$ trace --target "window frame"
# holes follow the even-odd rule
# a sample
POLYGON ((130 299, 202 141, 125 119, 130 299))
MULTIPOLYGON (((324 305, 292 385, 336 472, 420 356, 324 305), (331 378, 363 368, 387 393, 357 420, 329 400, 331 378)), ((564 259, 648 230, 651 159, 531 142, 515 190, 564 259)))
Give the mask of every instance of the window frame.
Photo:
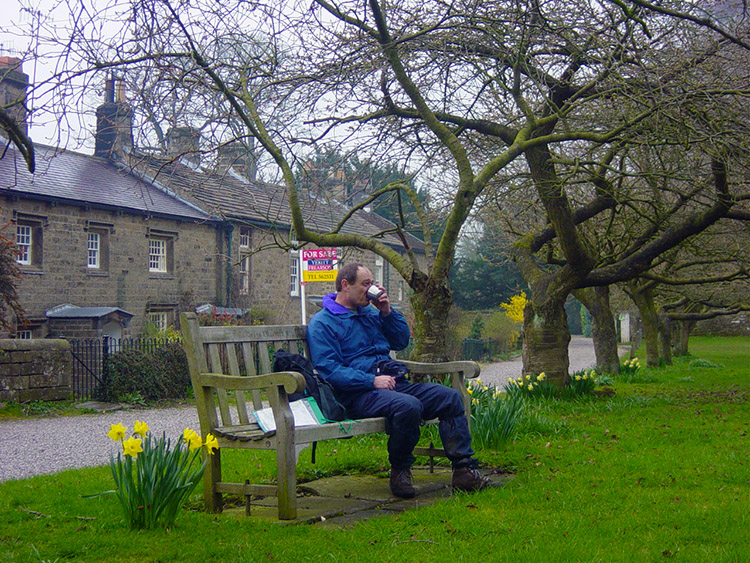
POLYGON ((84 230, 86 234, 86 269, 88 273, 93 274, 106 273, 109 269, 109 255, 110 235, 113 231, 113 225, 105 223, 99 223, 87 221, 86 226, 84 230), (98 235, 97 264, 93 265, 91 261, 92 254, 91 239, 92 235, 98 235))
POLYGON ((174 258, 175 242, 178 238, 178 233, 176 232, 147 228, 146 237, 148 241, 147 250, 147 263, 148 273, 158 277, 173 276, 174 268, 174 258), (159 242, 164 248, 164 258, 163 269, 160 264, 154 265, 151 258, 156 255, 151 250, 155 247, 151 244, 159 242))
POLYGON ((100 232, 94 231, 89 231, 87 234, 87 268, 99 270, 102 262, 101 255, 102 237, 100 232), (92 241, 95 241, 95 245, 92 246, 92 241))
POLYGON ((242 295, 250 295, 251 281, 250 275, 251 267, 250 254, 241 254, 238 267, 240 281, 239 288, 239 293, 242 295))
POLYGON ((167 329, 170 325, 169 318, 169 311, 165 310, 152 310, 148 311, 146 316, 147 322, 152 323, 156 326, 158 331, 161 332, 167 329))
POLYGON ((375 284, 385 287, 384 276, 384 262, 382 258, 378 257, 375 261, 373 276, 375 284))
POLYGON ((17 255, 16 262, 22 266, 31 266, 33 263, 33 247, 34 239, 32 226, 25 223, 16 223, 16 229, 15 242, 17 255), (29 239, 26 241, 22 241, 21 229, 28 231, 22 236, 29 239))
POLYGON ((289 251, 290 261, 290 288, 289 295, 293 297, 298 297, 300 294, 300 262, 299 258, 300 252, 293 249, 289 251))
POLYGON ((14 242, 17 250, 19 246, 18 241, 20 227, 28 230, 28 243, 24 243, 23 246, 27 247, 28 251, 24 253, 28 256, 23 260, 19 255, 15 261, 23 271, 36 270, 41 270, 43 264, 44 230, 48 225, 47 217, 42 216, 27 214, 14 211, 12 221, 15 225, 14 242))
POLYGON ((239 249, 250 249, 252 240, 252 229, 248 227, 240 227, 239 232, 239 249))

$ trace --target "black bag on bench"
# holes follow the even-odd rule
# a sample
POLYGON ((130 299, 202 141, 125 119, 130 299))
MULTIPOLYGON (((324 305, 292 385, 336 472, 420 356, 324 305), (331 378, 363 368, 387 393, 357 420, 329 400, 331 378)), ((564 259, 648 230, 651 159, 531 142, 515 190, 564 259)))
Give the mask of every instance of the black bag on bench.
POLYGON ((308 397, 313 397, 317 403, 324 417, 329 421, 342 421, 347 419, 345 407, 336 399, 332 386, 318 375, 314 370, 314 366, 310 360, 301 355, 291 353, 281 348, 274 354, 273 369, 276 372, 288 371, 301 373, 305 377, 306 387, 303 392, 290 394, 288 398, 290 402, 308 397))

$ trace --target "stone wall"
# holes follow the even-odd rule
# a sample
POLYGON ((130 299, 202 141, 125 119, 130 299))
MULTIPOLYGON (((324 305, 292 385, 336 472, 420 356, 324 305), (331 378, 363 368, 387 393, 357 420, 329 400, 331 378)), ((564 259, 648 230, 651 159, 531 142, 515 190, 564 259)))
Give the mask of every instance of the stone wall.
POLYGON ((8 400, 18 402, 37 400, 51 401, 68 399, 71 395, 72 358, 70 352, 70 345, 67 341, 54 339, 36 340, 0 339, 0 400, 8 400))
POLYGON ((722 316, 711 319, 700 321, 696 324, 692 332, 693 335, 706 335, 733 336, 750 335, 750 314, 743 312, 735 315, 722 316))

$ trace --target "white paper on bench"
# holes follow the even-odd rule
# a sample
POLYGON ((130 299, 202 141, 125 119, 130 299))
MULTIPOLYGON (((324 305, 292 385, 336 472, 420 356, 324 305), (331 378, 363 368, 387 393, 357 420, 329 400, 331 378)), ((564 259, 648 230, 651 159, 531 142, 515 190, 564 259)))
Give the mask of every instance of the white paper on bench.
MULTIPOLYGON (((291 402, 290 406, 294 419, 295 427, 317 425, 327 422, 315 411, 319 411, 313 397, 303 399, 291 402)), ((268 407, 257 411, 251 411, 260 427, 265 432, 269 432, 276 429, 276 425, 273 413, 272 408, 268 407)))

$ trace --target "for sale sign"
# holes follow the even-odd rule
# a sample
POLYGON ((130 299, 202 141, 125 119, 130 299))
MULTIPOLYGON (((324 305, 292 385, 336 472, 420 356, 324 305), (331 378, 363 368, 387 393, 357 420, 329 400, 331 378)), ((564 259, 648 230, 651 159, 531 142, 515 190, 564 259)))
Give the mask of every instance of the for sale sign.
POLYGON ((336 248, 323 248, 321 249, 304 249, 301 251, 302 269, 302 278, 303 282, 314 282, 335 281, 337 273, 337 252, 336 248))

